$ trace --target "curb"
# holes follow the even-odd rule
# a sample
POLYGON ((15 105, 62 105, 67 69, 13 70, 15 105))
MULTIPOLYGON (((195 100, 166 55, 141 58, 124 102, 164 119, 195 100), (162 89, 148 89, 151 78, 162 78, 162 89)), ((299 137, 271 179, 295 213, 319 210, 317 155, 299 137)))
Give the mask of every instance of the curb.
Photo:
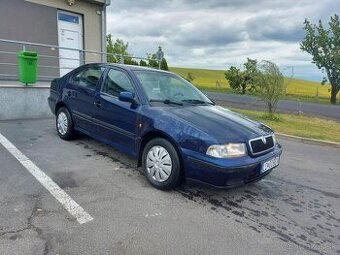
POLYGON ((340 143, 329 141, 315 139, 309 138, 300 137, 296 136, 279 133, 274 133, 279 137, 288 140, 293 141, 300 142, 308 144, 318 145, 323 146, 329 146, 335 148, 340 148, 340 143))

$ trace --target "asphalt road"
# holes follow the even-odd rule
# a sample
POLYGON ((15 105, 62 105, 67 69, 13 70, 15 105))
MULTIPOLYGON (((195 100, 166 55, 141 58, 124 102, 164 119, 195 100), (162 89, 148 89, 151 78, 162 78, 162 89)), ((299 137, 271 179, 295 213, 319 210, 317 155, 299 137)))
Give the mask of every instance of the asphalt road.
MULTIPOLYGON (((301 113, 305 115, 324 117, 333 119, 340 120, 340 105, 333 105, 321 104, 302 102, 290 100, 280 100, 277 107, 278 112, 287 113, 301 113)), ((223 105, 227 105, 247 109, 263 110, 267 108, 265 108, 265 104, 256 97, 248 95, 232 94, 227 93, 223 93, 205 92, 207 96, 217 103, 223 105)))
POLYGON ((54 128, 54 119, 23 121, 0 121, 0 133, 6 137, 90 214, 95 219, 85 224, 79 224, 61 205, 4 147, 0 145, 0 254, 33 254, 200 254, 340 254, 340 149, 305 144, 289 141, 281 140, 284 150, 280 166, 264 179, 257 183, 237 189, 218 191, 196 186, 184 185, 176 190, 168 192, 159 191, 151 187, 135 167, 134 161, 111 148, 84 136, 68 143, 58 138, 54 128))

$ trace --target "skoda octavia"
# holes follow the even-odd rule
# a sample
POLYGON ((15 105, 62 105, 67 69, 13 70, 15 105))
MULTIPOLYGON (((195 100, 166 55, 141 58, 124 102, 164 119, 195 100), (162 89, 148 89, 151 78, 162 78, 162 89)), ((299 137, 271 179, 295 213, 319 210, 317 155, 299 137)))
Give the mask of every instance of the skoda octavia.
POLYGON ((147 179, 152 186, 164 190, 173 188, 183 179, 190 180, 222 188, 238 186, 259 180, 273 170, 279 163, 282 148, 277 142, 273 130, 267 126, 224 108, 216 105, 190 83, 173 73, 135 66, 102 64, 89 64, 80 67, 60 78, 52 81, 48 100, 50 108, 56 116, 56 129, 61 138, 67 140, 73 138, 76 132, 80 132, 112 146, 125 153, 135 156, 147 179))

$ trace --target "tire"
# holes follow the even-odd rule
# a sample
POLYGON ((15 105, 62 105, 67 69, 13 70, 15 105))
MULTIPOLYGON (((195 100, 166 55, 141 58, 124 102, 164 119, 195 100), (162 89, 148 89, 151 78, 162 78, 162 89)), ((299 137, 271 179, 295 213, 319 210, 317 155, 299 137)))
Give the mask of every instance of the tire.
POLYGON ((178 153, 174 147, 170 142, 165 139, 161 138, 155 138, 147 143, 143 150, 142 159, 142 168, 145 176, 149 183, 154 187, 161 190, 167 190, 175 188, 179 183, 181 179, 181 165, 178 153))
POLYGON ((69 112, 66 107, 62 107, 57 111, 56 118, 56 126, 57 132, 60 138, 64 140, 70 140, 74 138, 75 134, 75 132, 73 126, 73 122, 71 116, 69 112))

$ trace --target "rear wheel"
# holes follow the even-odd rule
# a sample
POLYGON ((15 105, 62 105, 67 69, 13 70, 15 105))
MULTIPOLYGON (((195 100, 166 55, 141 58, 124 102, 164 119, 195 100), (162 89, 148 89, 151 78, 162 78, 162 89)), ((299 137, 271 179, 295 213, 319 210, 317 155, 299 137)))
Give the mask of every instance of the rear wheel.
POLYGON ((56 127, 59 137, 65 140, 69 140, 73 138, 74 138, 74 134, 73 123, 71 116, 69 112, 66 107, 62 107, 57 111, 56 118, 56 127))
POLYGON ((181 166, 178 154, 176 150, 172 144, 168 141, 162 138, 156 138, 147 143, 143 151, 142 160, 142 165, 143 171, 147 179, 151 185, 158 189, 165 190, 171 189, 177 186, 180 180, 181 174, 181 166))

